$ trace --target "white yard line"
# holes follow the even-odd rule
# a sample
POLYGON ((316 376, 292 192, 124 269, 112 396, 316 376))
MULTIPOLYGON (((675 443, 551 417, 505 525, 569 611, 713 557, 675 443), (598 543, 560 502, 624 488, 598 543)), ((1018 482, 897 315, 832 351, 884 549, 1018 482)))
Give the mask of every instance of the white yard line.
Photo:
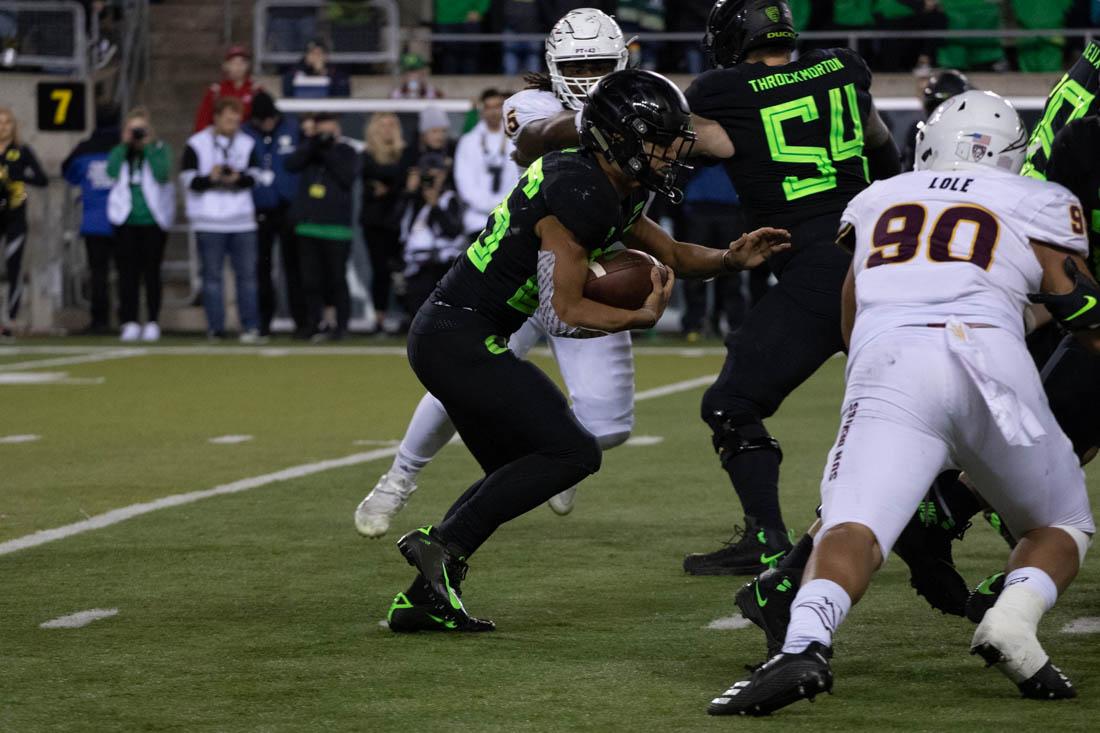
MULTIPOLYGON (((145 346, 139 347, 87 346, 83 347, 45 346, 0 347, 0 355, 32 355, 55 354, 71 355, 78 358, 109 354, 111 359, 132 356, 176 355, 181 356, 235 356, 248 355, 270 357, 316 356, 407 356, 405 346, 318 346, 314 347, 296 346, 281 347, 275 346, 239 346, 226 344, 211 346, 145 346)), ((724 356, 726 352, 724 347, 633 346, 633 352, 638 355, 695 358, 710 356, 724 356)), ((532 352, 540 356, 550 356, 550 350, 545 347, 538 347, 532 352)), ((26 362, 21 368, 32 368, 36 362, 26 362)))
POLYGON ((635 394, 635 401, 642 401, 681 392, 700 387, 708 386, 714 383, 718 375, 708 375, 639 392, 635 394))
POLYGON ((1073 634, 1091 634, 1100 633, 1100 617, 1080 617, 1067 624, 1061 629, 1062 633, 1073 634))
POLYGON ((17 435, 0 436, 0 444, 20 444, 34 442, 41 439, 41 435, 31 434, 15 434, 17 435))
POLYGON ((56 629, 63 628, 67 629, 80 628, 98 620, 118 615, 118 608, 109 609, 90 609, 59 617, 39 624, 41 629, 56 629))
POLYGON ((632 447, 645 447, 659 444, 664 441, 663 436, 640 435, 629 438, 624 444, 625 446, 632 447))
MULTIPOLYGON (((109 526, 162 509, 184 505, 217 496, 242 492, 275 483, 304 477, 329 470, 357 465, 392 456, 397 452, 397 447, 388 447, 344 457, 295 466, 275 472, 240 480, 208 489, 167 496, 151 501, 127 506, 94 516, 82 521, 34 533, 0 543, 0 556, 109 526)), ((636 394, 635 402, 687 391, 712 383, 715 377, 711 375, 670 384, 636 394)))
POLYGON ((43 359, 5 364, 0 364, 0 372, 11 372, 42 368, 48 368, 81 364, 101 362, 144 355, 148 352, 144 349, 113 349, 51 359, 43 359))
POLYGON ((0 386, 31 386, 78 385, 99 385, 105 383, 105 377, 79 378, 70 378, 67 372, 16 372, 8 373, 0 372, 0 386))
POLYGON ((255 438, 251 435, 233 434, 214 437, 208 439, 209 444, 224 445, 238 444, 251 441, 255 438))

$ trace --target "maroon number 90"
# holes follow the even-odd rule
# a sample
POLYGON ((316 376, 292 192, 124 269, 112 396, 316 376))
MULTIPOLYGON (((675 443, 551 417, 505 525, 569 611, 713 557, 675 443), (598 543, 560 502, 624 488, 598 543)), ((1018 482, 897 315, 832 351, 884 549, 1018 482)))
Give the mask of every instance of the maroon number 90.
MULTIPOLYGON (((935 222, 929 235, 928 255, 932 262, 967 262, 987 270, 992 263, 999 236, 999 225, 995 216, 986 210, 975 206, 955 206, 944 211, 935 222), (975 225, 973 240, 968 254, 960 257, 951 253, 950 246, 959 224, 967 221, 975 225)), ((899 264, 910 261, 918 252, 927 216, 925 208, 919 204, 910 203, 893 206, 883 213, 876 224, 872 237, 872 251, 865 265, 869 268, 886 264, 899 264)))

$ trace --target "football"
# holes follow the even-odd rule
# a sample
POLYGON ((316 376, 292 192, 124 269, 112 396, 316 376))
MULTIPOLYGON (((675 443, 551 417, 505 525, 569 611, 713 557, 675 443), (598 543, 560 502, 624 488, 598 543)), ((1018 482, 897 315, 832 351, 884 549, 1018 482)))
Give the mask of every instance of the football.
POLYGON ((583 293, 584 297, 611 306, 631 310, 640 308, 653 289, 650 273, 654 267, 660 272, 662 284, 668 281, 668 268, 649 254, 629 249, 617 249, 603 254, 589 262, 589 269, 583 293))

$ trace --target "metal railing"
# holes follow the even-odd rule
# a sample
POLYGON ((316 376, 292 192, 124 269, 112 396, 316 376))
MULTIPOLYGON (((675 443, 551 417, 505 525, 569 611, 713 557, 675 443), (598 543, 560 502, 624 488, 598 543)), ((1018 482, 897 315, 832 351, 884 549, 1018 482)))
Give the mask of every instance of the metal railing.
MULTIPOLYGON (((860 40, 939 39, 945 41, 975 39, 1083 38, 1088 43, 1100 36, 1100 28, 1080 29, 1021 29, 900 31, 896 30, 848 30, 806 31, 798 34, 799 41, 839 40, 854 48, 860 40)), ((545 42, 545 33, 435 33, 419 30, 403 29, 402 37, 436 43, 473 43, 523 41, 545 42)), ((701 42, 703 33, 699 32, 643 32, 631 35, 640 41, 701 42)))
POLYGON ((63 70, 82 77, 87 74, 89 59, 85 13, 82 6, 73 0, 0 0, 0 64, 7 67, 24 66, 63 70))
POLYGON ((307 41, 314 37, 324 37, 330 44, 329 61, 334 64, 383 64, 395 68, 400 55, 399 9, 395 0, 371 0, 356 5, 363 15, 352 18, 333 17, 333 9, 341 6, 321 0, 257 0, 254 9, 254 59, 256 66, 293 64, 300 60, 307 41))
POLYGON ((126 111, 133 107, 139 86, 148 76, 151 62, 150 57, 149 30, 150 13, 148 0, 126 0, 124 6, 122 35, 119 40, 121 51, 117 85, 114 98, 120 109, 126 111))

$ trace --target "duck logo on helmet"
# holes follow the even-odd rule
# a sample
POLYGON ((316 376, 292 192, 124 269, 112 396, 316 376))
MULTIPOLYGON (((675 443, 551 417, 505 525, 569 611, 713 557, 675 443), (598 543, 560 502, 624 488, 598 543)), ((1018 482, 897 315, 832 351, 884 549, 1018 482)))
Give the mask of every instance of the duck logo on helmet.
POLYGON ((773 23, 778 23, 780 18, 780 11, 778 7, 773 5, 766 8, 765 13, 766 17, 773 23))

